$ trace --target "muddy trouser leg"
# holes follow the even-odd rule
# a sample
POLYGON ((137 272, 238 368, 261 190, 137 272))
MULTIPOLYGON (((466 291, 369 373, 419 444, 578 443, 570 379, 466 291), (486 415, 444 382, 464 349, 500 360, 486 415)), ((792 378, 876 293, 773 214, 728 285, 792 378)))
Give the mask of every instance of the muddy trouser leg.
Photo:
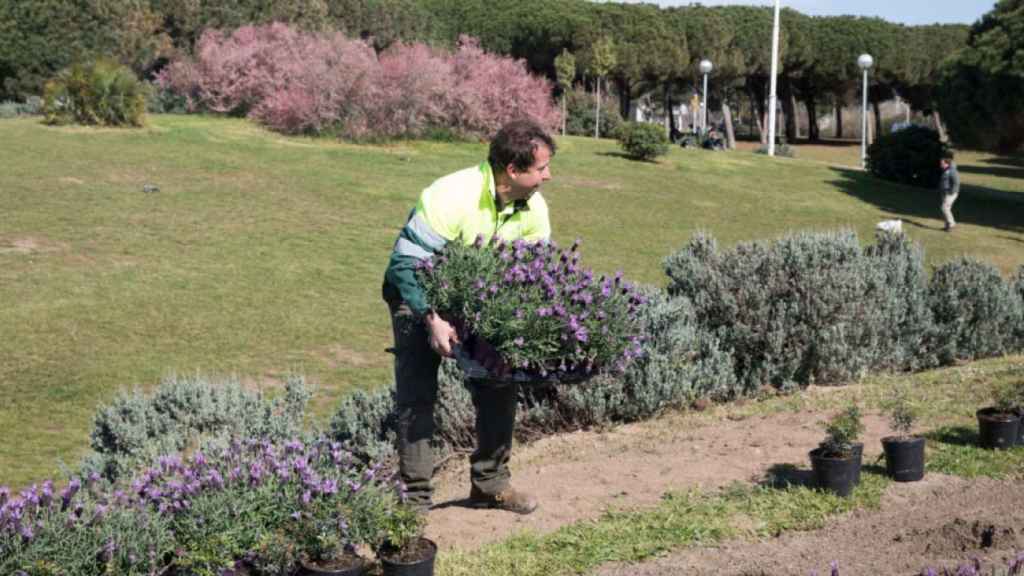
POLYGON ((952 212, 952 207, 958 196, 958 194, 943 194, 941 208, 946 224, 946 228, 953 228, 956 224, 952 212))
POLYGON ((389 304, 395 340, 395 370, 397 417, 397 447, 400 477, 405 485, 408 502, 414 507, 425 508, 430 506, 433 493, 432 480, 434 462, 434 456, 431 444, 434 431, 434 408, 437 398, 439 357, 429 346, 426 328, 422 322, 416 318, 406 304, 389 304))
POLYGON ((497 494, 508 487, 510 479, 508 464, 511 452, 517 403, 517 386, 513 385, 497 387, 485 384, 474 384, 472 388, 472 397, 476 412, 477 450, 470 456, 471 468, 471 482, 476 489, 486 494, 497 494))

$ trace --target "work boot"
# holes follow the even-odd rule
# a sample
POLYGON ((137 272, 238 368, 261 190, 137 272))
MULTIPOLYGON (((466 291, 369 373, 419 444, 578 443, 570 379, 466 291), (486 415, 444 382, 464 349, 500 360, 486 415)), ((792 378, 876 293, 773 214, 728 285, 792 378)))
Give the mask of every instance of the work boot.
POLYGON ((487 494, 481 491, 474 485, 471 490, 469 501, 471 507, 480 508, 493 508, 521 514, 529 514, 537 508, 538 502, 534 497, 527 493, 515 490, 514 488, 508 487, 496 494, 487 494))

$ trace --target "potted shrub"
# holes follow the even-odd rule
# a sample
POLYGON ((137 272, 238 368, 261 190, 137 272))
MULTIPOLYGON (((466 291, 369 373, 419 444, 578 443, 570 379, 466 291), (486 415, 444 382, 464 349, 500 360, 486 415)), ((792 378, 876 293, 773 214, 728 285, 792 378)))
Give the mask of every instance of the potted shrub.
POLYGON ((979 444, 982 448, 991 449, 1009 449, 1018 444, 1021 416, 1018 412, 1019 408, 1017 399, 1019 385, 1013 384, 1006 384, 997 387, 993 394, 993 405, 976 411, 979 427, 979 444))
POLYGON ((817 485, 842 497, 848 496, 855 485, 859 482, 863 445, 857 441, 863 429, 859 407, 852 405, 834 416, 825 425, 826 437, 809 455, 817 485))
POLYGON ((510 243, 496 238, 487 243, 480 236, 470 245, 452 241, 432 260, 424 262, 417 272, 429 305, 458 329, 461 345, 455 357, 468 376, 478 380, 531 382, 546 381, 568 382, 586 379, 605 367, 621 371, 642 352, 638 309, 646 301, 634 285, 622 279, 621 273, 613 277, 597 276, 579 265, 579 240, 567 249, 561 249, 553 242, 530 243, 520 240, 510 243), (481 375, 473 372, 486 367, 481 375))
POLYGON ((898 482, 909 482, 922 480, 924 473, 925 438, 911 434, 917 416, 916 411, 910 402, 905 390, 899 389, 889 407, 890 425, 896 435, 885 437, 881 440, 885 454, 887 474, 898 482))
POLYGON ((422 535, 424 523, 423 517, 411 508, 401 504, 386 511, 379 521, 380 533, 376 552, 381 562, 384 576, 433 576, 437 549, 436 543, 422 535))

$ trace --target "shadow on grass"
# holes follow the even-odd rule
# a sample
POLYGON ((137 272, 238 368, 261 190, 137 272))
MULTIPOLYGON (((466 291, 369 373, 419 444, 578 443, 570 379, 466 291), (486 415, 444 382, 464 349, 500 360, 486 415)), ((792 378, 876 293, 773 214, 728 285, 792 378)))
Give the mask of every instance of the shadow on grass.
POLYGON ((966 426, 955 426, 942 428, 925 434, 926 439, 946 444, 959 446, 976 447, 978 444, 978 434, 977 430, 966 426))
POLYGON ((976 165, 958 165, 958 169, 960 173, 978 174, 1006 178, 1024 178, 1024 168, 1009 167, 997 166, 987 167, 976 165))
POLYGON ((1024 169, 1024 155, 1016 155, 1012 156, 1002 156, 991 158, 987 158, 981 161, 987 164, 992 164, 1019 168, 1024 169))
POLYGON ((657 160, 648 160, 635 158, 623 152, 598 152, 597 155, 601 156, 610 157, 632 161, 637 162, 649 164, 658 164, 657 160))
POLYGON ((798 487, 815 488, 817 484, 812 470, 804 469, 798 467, 792 464, 775 464, 766 471, 764 477, 758 484, 764 487, 776 489, 785 489, 791 487, 798 487))
MULTIPOLYGON (((896 214, 909 223, 922 228, 941 229, 941 225, 927 226, 913 221, 914 218, 928 218, 941 222, 939 191, 905 186, 881 180, 859 170, 832 167, 841 179, 830 182, 844 193, 873 205, 889 213, 896 214)), ((999 229, 1024 234, 1024 218, 1020 217, 1024 209, 1024 194, 976 186, 964 185, 954 208, 954 214, 958 222, 999 229)))

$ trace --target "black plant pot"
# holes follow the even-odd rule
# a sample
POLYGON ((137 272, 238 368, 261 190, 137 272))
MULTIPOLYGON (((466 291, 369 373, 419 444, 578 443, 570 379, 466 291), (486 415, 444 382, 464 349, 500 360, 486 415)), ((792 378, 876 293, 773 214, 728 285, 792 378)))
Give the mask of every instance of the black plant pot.
POLYGON ((437 549, 436 543, 426 538, 420 538, 416 545, 422 552, 419 558, 413 560, 399 559, 386 554, 381 556, 381 562, 384 576, 433 576, 437 549))
POLYGON ((813 449, 809 454, 816 483, 818 487, 834 493, 839 496, 844 497, 849 496, 859 480, 862 456, 863 444, 854 444, 854 449, 848 457, 839 457, 828 455, 824 455, 821 448, 813 449))
POLYGON ((1014 413, 1002 412, 990 407, 978 410, 976 414, 979 425, 979 444, 982 448, 991 449, 1010 449, 1019 442, 1019 432, 1021 417, 1014 413))
POLYGON ((924 475, 925 438, 912 436, 908 437, 886 437, 881 440, 885 454, 887 474, 897 482, 912 482, 921 480, 924 475))
POLYGON ((371 563, 362 558, 353 557, 351 565, 347 566, 331 567, 331 568, 309 564, 302 561, 299 576, 364 576, 369 570, 371 563))

